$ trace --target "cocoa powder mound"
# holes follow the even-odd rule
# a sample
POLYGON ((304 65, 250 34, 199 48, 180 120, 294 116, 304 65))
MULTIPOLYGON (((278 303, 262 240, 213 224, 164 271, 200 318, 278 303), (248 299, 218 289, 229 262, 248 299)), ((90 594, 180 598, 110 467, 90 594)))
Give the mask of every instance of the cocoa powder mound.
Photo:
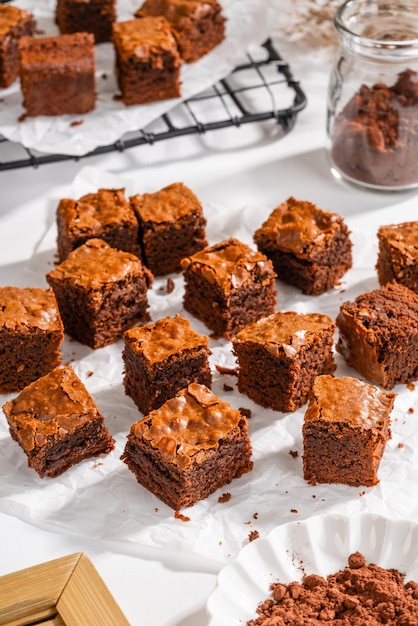
POLYGON ((414 582, 404 583, 404 575, 395 569, 384 569, 372 563, 367 565, 364 556, 357 551, 348 558, 348 567, 325 578, 315 574, 305 575, 301 583, 295 582, 286 585, 279 582, 271 584, 272 597, 261 603, 257 610, 259 617, 248 622, 248 626, 304 626, 332 624, 336 626, 374 626, 382 624, 396 626, 418 626, 418 584, 414 582))
POLYGON ((418 85, 416 71, 406 70, 399 75, 395 84, 391 86, 381 82, 371 87, 362 85, 337 116, 331 132, 332 156, 335 165, 344 173, 355 180, 376 186, 393 187, 407 186, 418 182, 418 172, 416 166, 418 155, 418 85))

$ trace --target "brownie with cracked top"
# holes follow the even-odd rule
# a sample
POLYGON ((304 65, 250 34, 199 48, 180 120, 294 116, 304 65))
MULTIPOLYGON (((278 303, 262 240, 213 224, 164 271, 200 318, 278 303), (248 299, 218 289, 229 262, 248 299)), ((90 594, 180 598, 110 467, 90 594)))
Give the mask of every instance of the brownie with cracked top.
POLYGON ((339 333, 339 338, 335 348, 343 356, 348 365, 354 368, 367 380, 388 389, 398 384, 412 382, 418 378, 418 295, 406 287, 394 281, 375 290, 358 296, 354 301, 343 302, 336 320, 339 333))
POLYGON ((352 486, 375 486, 379 481, 377 474, 386 443, 391 438, 390 417, 396 394, 381 390, 375 386, 351 377, 335 378, 325 375, 317 378, 313 385, 313 393, 305 413, 302 432, 303 436, 303 462, 304 478, 312 485, 319 483, 340 483, 352 486))
POLYGON ((116 0, 56 0, 55 18, 61 32, 62 33, 88 32, 93 34, 95 39, 95 44, 110 41, 112 33, 112 28, 113 24, 116 20, 116 0))
POLYGON ((278 312, 243 328, 232 340, 233 351, 237 358, 238 368, 238 390, 246 395, 261 406, 284 412, 292 412, 307 402, 315 379, 318 375, 331 374, 335 369, 333 354, 333 339, 335 325, 329 316, 317 313, 300 314, 295 312, 278 312))
POLYGON ((251 447, 247 429, 247 419, 203 385, 192 383, 146 417, 132 425, 122 458, 141 485, 175 510, 190 506, 203 499, 241 475, 252 470, 251 447))
POLYGON ((92 238, 100 238, 106 241, 110 246, 136 255, 141 257, 141 252, 138 240, 138 222, 134 210, 125 196, 124 189, 100 188, 97 192, 86 194, 76 200, 67 198, 61 199, 58 205, 56 214, 57 228, 57 245, 60 262, 65 260, 69 253, 92 238))
POLYGON ((113 343, 122 337, 124 331, 137 323, 149 321, 147 293, 147 289, 151 286, 153 278, 151 273, 135 255, 113 248, 101 239, 91 239, 76 249, 61 263, 46 276, 48 282, 54 291, 66 332, 78 341, 95 349, 113 343))
POLYGON ((37 472, 41 478, 58 476, 85 459, 108 453, 114 448, 114 442, 105 425, 104 418, 82 382, 69 365, 62 368, 58 367, 24 388, 17 397, 7 402, 3 407, 9 426, 11 436, 20 446, 26 455, 29 467, 37 472))
POLYGON ((259 250, 272 260, 278 279, 300 288, 305 295, 319 295, 336 286, 341 278, 352 267, 352 245, 349 231, 344 220, 340 215, 319 208, 314 204, 291 197, 275 208, 268 218, 254 234, 254 240, 259 250))
POLYGON ((181 270, 180 259, 191 255, 207 246, 205 230, 206 222, 200 201, 188 187, 181 183, 173 183, 154 193, 137 194, 131 197, 130 201, 138 220, 139 226, 139 237, 142 249, 144 262, 154 275, 162 275, 172 272, 177 272, 181 270))
POLYGON ((127 105, 143 104, 168 99, 180 97, 180 72, 181 60, 176 41, 169 25, 164 17, 146 17, 146 18, 117 22, 113 26, 112 40, 114 45, 116 60, 116 74, 122 102, 127 105))
POLYGON ((19 77, 19 61, 18 42, 22 36, 32 36, 35 30, 36 24, 32 14, 28 11, 11 5, 0 4, 0 88, 7 88, 19 77))
POLYGON ((124 370, 124 385, 127 395, 131 396, 141 412, 145 414, 159 407, 167 400, 189 384, 195 382, 210 387, 212 379, 208 359, 210 354, 208 337, 200 334, 191 327, 189 321, 177 314, 174 318, 168 317, 159 320, 154 323, 129 329, 124 334, 124 348, 123 352, 124 370))
POLYGON ((156 16, 161 15, 165 17, 172 27, 176 37, 182 59, 189 63, 197 60, 212 50, 225 39, 225 18, 222 13, 222 8, 217 0, 146 0, 135 15, 141 17, 148 15, 156 16))
POLYGON ((186 310, 212 329, 214 336, 230 339, 246 325, 274 312, 277 298, 275 283, 275 274, 271 261, 263 254, 234 238, 231 238, 204 249, 189 257, 182 259, 181 264, 184 272, 185 290, 183 303, 186 310))
POLYGON ((379 249, 378 254, 378 258, 376 267, 378 274, 379 283, 382 285, 395 280, 418 294, 418 221, 381 226, 377 233, 379 249))
POLYGON ((0 288, 0 393, 8 393, 21 390, 30 383, 47 373, 61 363, 61 355, 60 348, 64 338, 63 324, 59 312, 55 296, 52 290, 35 287, 22 288, 18 287, 6 286, 0 288))
POLYGON ((22 37, 19 42, 21 87, 23 94, 23 104, 27 116, 52 116, 68 114, 83 114, 93 110, 95 106, 95 69, 94 36, 89 33, 75 33, 58 36, 42 37, 22 37))

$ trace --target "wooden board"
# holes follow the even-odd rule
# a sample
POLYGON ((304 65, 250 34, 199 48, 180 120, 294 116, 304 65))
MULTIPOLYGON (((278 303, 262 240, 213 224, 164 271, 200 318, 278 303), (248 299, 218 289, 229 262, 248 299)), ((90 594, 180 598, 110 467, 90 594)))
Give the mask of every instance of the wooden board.
POLYGON ((77 626, 90 624, 96 626, 129 626, 128 622, 89 558, 85 553, 76 553, 0 577, 0 626, 29 626, 34 623, 44 626, 77 626))

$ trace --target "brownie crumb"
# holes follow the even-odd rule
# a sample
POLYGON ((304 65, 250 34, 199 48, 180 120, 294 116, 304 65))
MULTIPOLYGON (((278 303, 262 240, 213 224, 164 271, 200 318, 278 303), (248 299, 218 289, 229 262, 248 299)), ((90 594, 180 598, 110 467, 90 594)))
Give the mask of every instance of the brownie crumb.
POLYGON ((91 370, 89 370, 86 374, 87 377, 89 378, 95 373, 91 370))
POLYGON ((218 497, 218 502, 220 503, 224 503, 228 502, 231 498, 231 493, 227 492, 218 497))
POLYGON ((223 385, 223 389, 226 393, 227 392, 233 391, 233 387, 229 385, 225 384, 223 385))
POLYGON ((175 511, 174 515, 175 519, 178 519, 184 522, 188 522, 191 521, 190 517, 186 516, 182 514, 178 511, 175 511))
POLYGON ((76 127, 82 124, 83 124, 84 120, 75 120, 70 123, 70 127, 76 127))
POLYGON ((358 569, 364 566, 366 563, 365 557, 361 553, 357 551, 349 556, 348 559, 348 566, 352 569, 358 569))
POLYGON ((257 512, 253 514, 253 519, 257 520, 258 518, 258 512, 257 512))
POLYGON ((250 409, 242 408, 244 407, 239 407, 238 410, 240 414, 248 419, 250 419, 252 414, 250 409))
POLYGON ((404 448, 404 444, 401 442, 399 442, 397 446, 399 448, 404 448))
POLYGON ((298 451, 289 450, 289 454, 294 458, 297 458, 298 456, 298 451))
POLYGON ((172 293, 174 291, 175 285, 174 281, 169 276, 167 279, 166 289, 168 294, 172 293))
POLYGON ((367 564, 364 556, 358 552, 349 555, 347 567, 325 578, 316 574, 304 575, 301 583, 295 581, 285 585, 279 582, 271 584, 271 597, 262 602, 256 610, 258 617, 247 622, 247 626, 287 626, 305 623, 316 624, 333 622, 350 626, 372 626, 382 624, 413 626, 417 624, 418 606, 418 584, 412 581, 404 583, 404 575, 395 569, 384 569, 373 563, 367 564))
POLYGON ((251 542, 258 538, 259 538, 259 533, 257 530, 253 530, 249 533, 248 538, 249 542, 251 542))
POLYGON ((408 390, 412 392, 415 391, 415 384, 411 382, 408 382, 406 386, 408 390))
POLYGON ((219 373, 223 375, 227 375, 236 376, 238 375, 238 368, 228 368, 217 365, 216 364, 216 368, 219 373))
POLYGON ((409 413, 407 414, 413 414, 414 412, 414 408, 412 407, 410 407, 407 412, 409 413))
POLYGON ((298 513, 298 510, 296 509, 291 509, 290 512, 296 514, 298 513))

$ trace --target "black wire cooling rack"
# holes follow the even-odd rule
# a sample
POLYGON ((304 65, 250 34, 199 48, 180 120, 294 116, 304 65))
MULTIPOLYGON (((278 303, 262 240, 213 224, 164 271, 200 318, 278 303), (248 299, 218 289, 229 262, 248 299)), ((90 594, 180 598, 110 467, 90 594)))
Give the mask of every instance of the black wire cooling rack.
POLYGON ((248 53, 245 61, 234 69, 229 76, 219 81, 209 89, 186 100, 169 112, 147 126, 136 131, 128 133, 115 142, 107 145, 103 145, 84 155, 75 157, 70 155, 41 153, 9 141, 0 135, 0 171, 28 167, 36 167, 45 164, 69 160, 78 160, 115 151, 122 151, 134 147, 185 135, 200 134, 233 126, 238 127, 250 123, 273 120, 281 127, 283 135, 291 131, 295 123, 298 114, 306 105, 307 99, 298 81, 294 79, 288 63, 283 60, 269 38, 260 48, 248 53))

